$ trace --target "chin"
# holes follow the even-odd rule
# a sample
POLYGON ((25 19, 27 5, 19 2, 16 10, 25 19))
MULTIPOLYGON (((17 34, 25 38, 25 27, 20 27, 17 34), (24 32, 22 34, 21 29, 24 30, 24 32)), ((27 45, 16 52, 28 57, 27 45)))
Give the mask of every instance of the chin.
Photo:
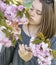
POLYGON ((36 24, 32 22, 28 22, 30 23, 29 24, 34 25, 36 24))

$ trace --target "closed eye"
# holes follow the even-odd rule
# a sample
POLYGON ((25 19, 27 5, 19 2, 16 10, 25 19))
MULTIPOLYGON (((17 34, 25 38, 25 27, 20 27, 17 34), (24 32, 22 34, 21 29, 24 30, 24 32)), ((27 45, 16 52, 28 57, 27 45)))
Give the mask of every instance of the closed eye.
POLYGON ((36 14, 41 15, 43 14, 40 12, 36 12, 36 14))
POLYGON ((41 15, 42 15, 42 11, 38 10, 36 10, 36 14, 41 15))
POLYGON ((35 9, 32 8, 29 10, 33 11, 35 9))

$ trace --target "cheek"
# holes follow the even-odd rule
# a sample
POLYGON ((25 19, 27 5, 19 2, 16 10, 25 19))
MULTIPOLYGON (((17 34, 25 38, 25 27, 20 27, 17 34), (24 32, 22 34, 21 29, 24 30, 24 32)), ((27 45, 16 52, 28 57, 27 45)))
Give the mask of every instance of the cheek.
POLYGON ((38 16, 34 18, 34 22, 37 24, 40 24, 41 20, 41 16, 38 15, 38 16))

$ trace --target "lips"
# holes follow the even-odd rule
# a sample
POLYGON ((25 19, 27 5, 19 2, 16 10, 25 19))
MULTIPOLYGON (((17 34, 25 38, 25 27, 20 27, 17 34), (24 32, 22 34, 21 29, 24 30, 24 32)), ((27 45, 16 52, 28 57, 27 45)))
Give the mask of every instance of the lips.
POLYGON ((31 21, 34 19, 30 18, 28 19, 31 21))
POLYGON ((32 21, 34 16, 32 15, 30 15, 29 21, 32 21))
POLYGON ((32 17, 34 16, 30 15, 30 19, 34 18, 32 17))

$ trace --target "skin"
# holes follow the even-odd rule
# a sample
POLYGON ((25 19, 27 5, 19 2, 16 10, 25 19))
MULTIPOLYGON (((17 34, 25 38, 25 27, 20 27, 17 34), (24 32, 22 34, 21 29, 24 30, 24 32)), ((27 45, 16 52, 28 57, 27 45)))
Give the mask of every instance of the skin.
POLYGON ((30 17, 29 22, 32 26, 32 24, 35 25, 39 25, 40 24, 41 16, 42 18, 41 14, 42 16, 42 3, 36 0, 32 3, 32 6, 30 10, 30 17))
MULTIPOLYGON (((41 11, 42 13, 42 4, 39 0, 35 0, 34 2, 33 0, 32 6, 29 12, 30 12, 30 18, 28 24, 29 22, 29 30, 32 37, 35 36, 36 33, 39 28, 41 22, 40 22, 42 14, 41 11), (37 27, 37 28, 36 29, 36 27, 37 27), (36 31, 36 32, 35 33, 35 31, 36 31)), ((31 49, 28 47, 26 47, 28 46, 23 44, 21 45, 20 43, 18 52, 20 57, 25 61, 29 61, 32 57, 33 56, 31 51, 27 51, 31 49)), ((23 25, 23 29, 25 33, 29 36, 29 32, 27 32, 28 30, 27 29, 27 25, 23 25)))

